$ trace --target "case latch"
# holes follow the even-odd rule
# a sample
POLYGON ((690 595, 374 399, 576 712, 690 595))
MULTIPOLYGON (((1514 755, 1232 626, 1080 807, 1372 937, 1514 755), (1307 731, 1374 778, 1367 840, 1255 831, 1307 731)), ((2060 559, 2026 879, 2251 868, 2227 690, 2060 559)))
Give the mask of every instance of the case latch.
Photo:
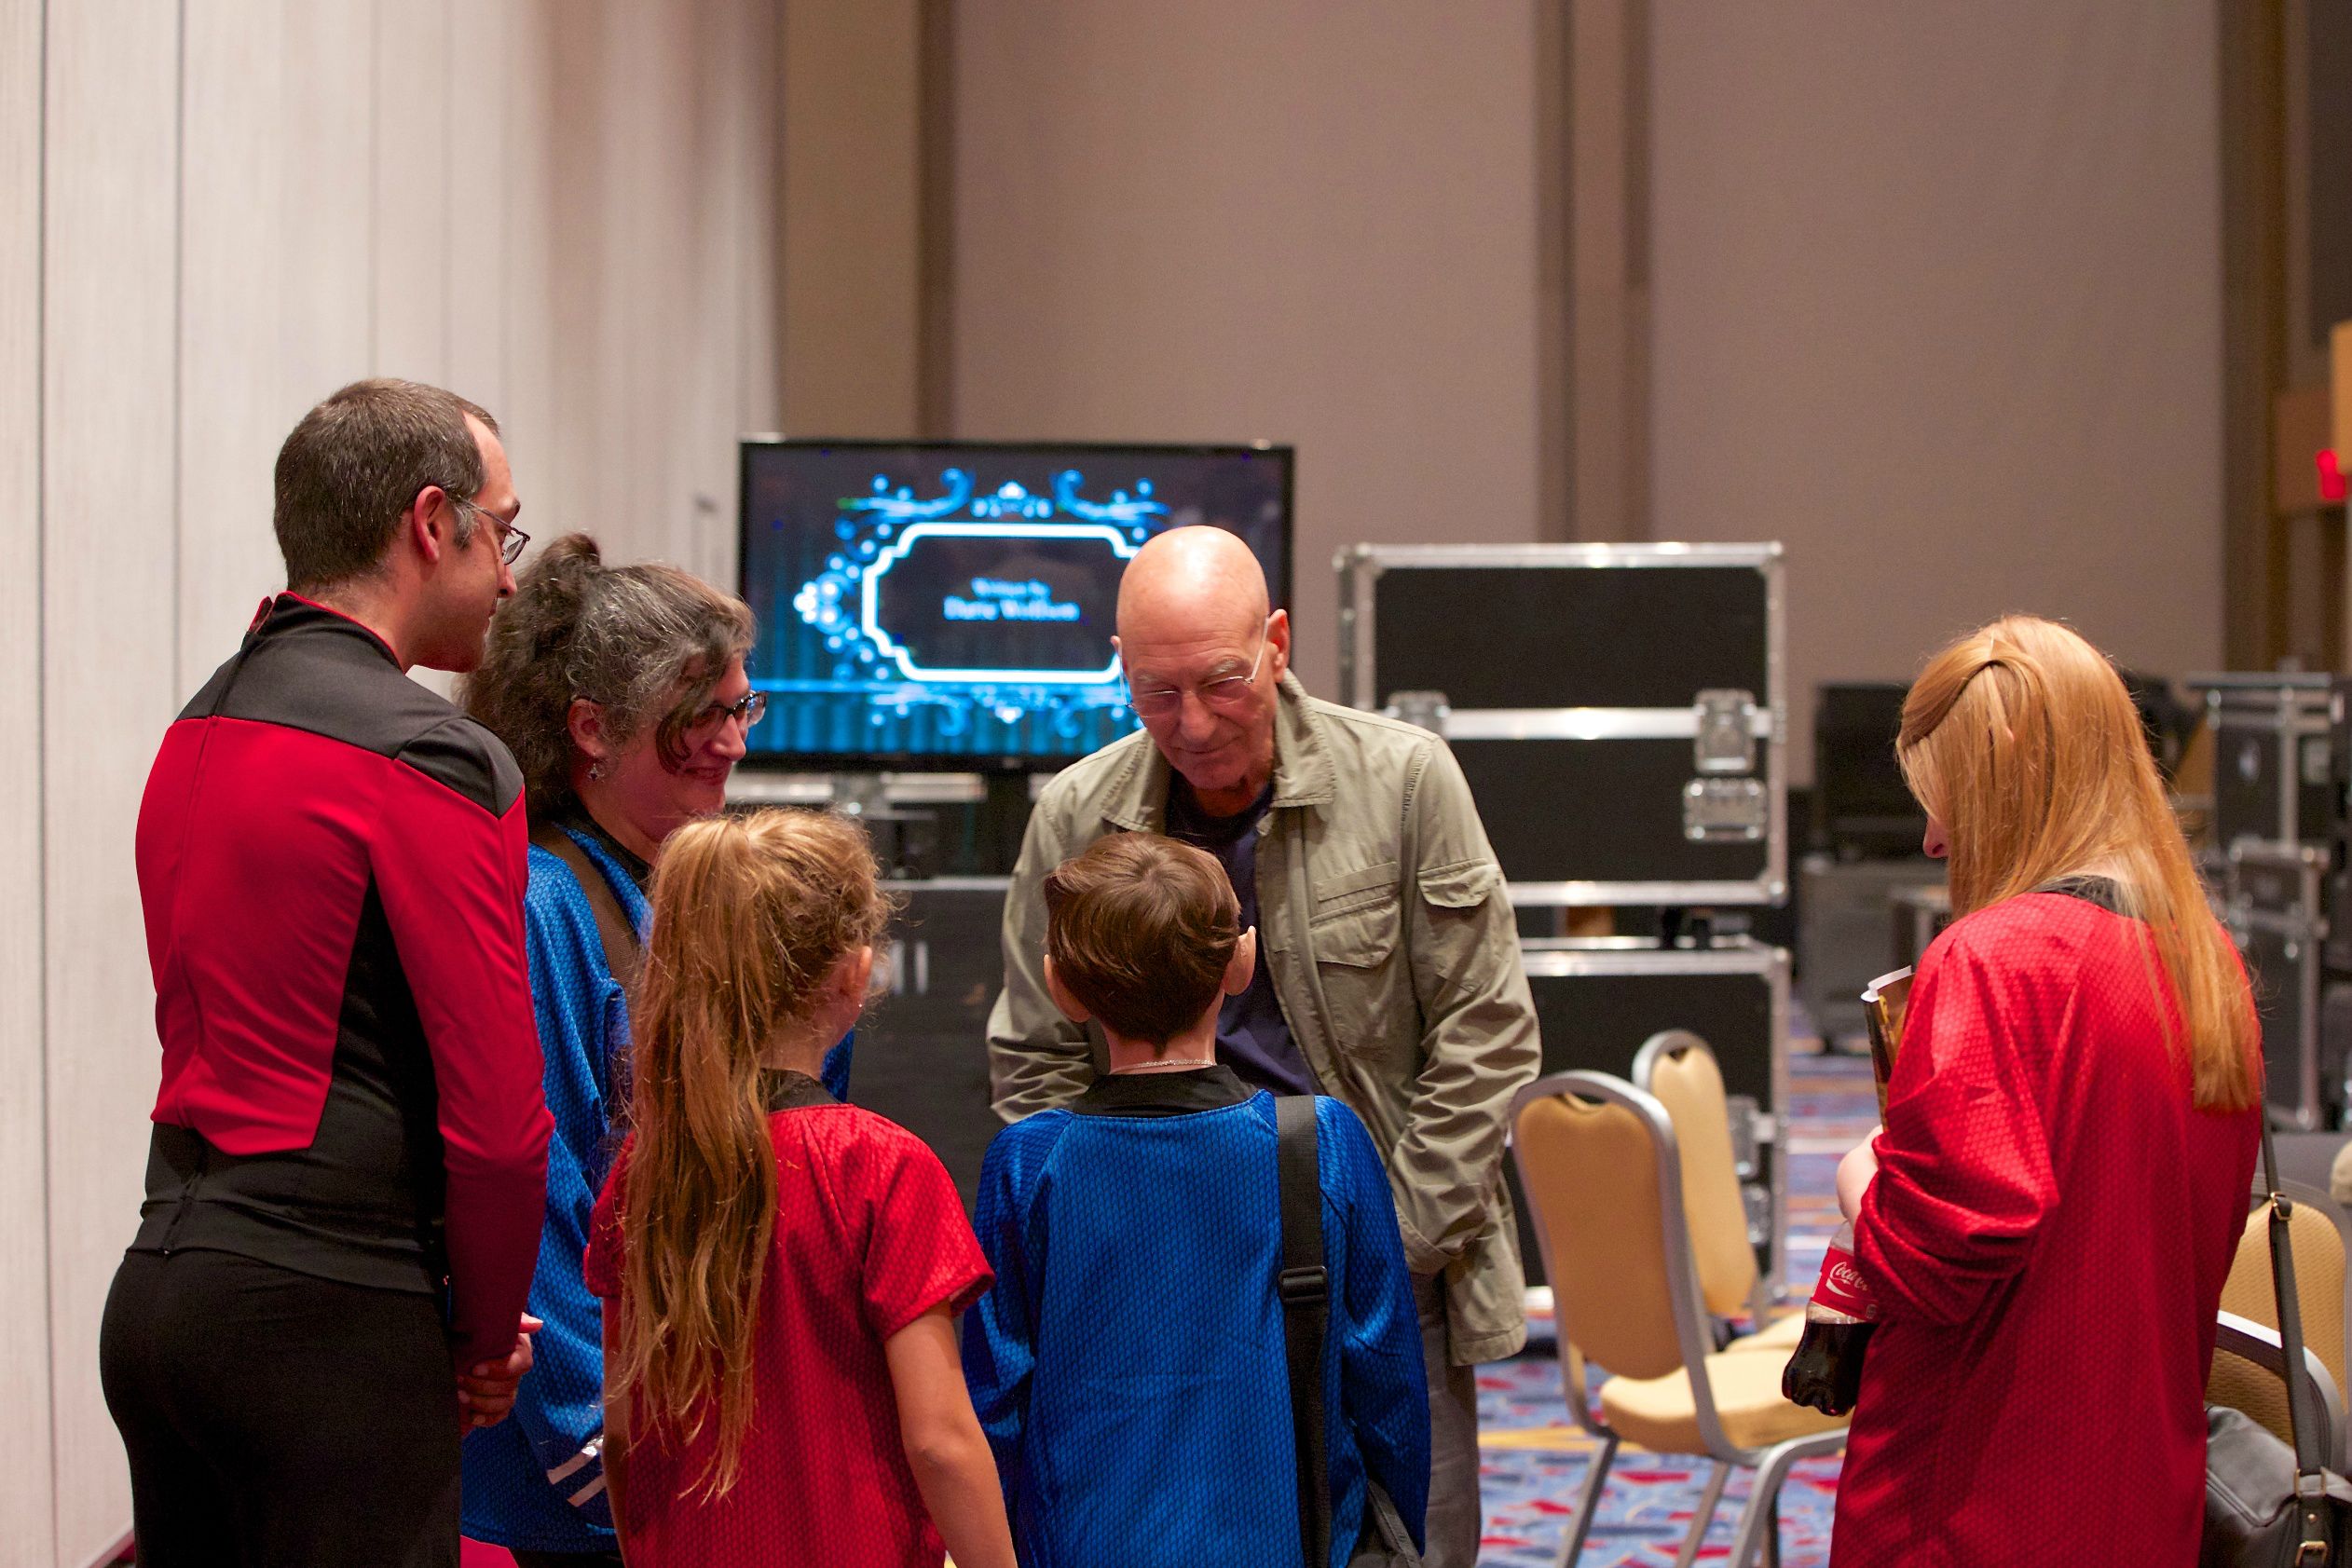
POLYGON ((1769 825, 1768 796, 1763 783, 1754 778, 1701 778, 1692 780, 1684 787, 1683 824, 1686 839, 1694 842, 1729 842, 1754 841, 1764 839, 1769 825))
POLYGON ((1450 707, 1445 692, 1438 690, 1400 690, 1390 694, 1383 712, 1386 716, 1426 729, 1442 737, 1445 734, 1450 707))
POLYGON ((1702 775, 1754 772, 1757 757, 1755 723, 1757 709, 1753 692, 1743 689, 1702 689, 1695 698, 1696 726, 1694 746, 1694 770, 1702 775))

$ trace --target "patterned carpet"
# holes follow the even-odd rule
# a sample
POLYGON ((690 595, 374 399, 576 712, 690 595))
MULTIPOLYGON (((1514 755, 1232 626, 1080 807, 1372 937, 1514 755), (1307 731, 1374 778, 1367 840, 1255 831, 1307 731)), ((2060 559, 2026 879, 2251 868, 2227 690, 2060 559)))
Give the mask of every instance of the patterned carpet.
MULTIPOLYGON (((1481 1568, 1552 1568, 1594 1445, 1571 1421, 1548 1335, 1542 1351, 1483 1370, 1480 1391, 1485 1531, 1481 1568)), ((1810 1292, 1835 1223, 1834 1178, 1837 1160, 1867 1132, 1875 1119, 1867 1058, 1807 1054, 1791 1061, 1789 1228, 1786 1283, 1794 1304, 1810 1292)), ((1580 1568, 1671 1564, 1687 1532, 1707 1466, 1684 1457, 1654 1455, 1621 1447, 1580 1560, 1580 1568)), ((1788 1568, 1821 1568, 1826 1561, 1839 1462, 1829 1459, 1801 1464, 1783 1490, 1781 1504, 1782 1562, 1788 1568)), ((1747 1475, 1733 1473, 1699 1555, 1702 1563, 1726 1559, 1747 1494, 1747 1475)))

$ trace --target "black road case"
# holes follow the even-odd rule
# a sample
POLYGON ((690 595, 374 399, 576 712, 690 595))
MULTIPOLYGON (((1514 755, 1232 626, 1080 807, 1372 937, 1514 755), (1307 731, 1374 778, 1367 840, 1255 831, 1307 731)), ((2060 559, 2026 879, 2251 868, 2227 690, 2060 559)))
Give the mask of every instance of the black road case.
POLYGON ((2317 672, 2194 675, 2184 684, 2202 694, 2214 743, 2213 845, 2223 856, 2240 840, 2326 846, 2339 812, 2339 793, 2333 780, 2331 746, 2331 718, 2342 716, 2343 699, 2333 676, 2317 672))
MULTIPOLYGON (((1782 949, 1734 938, 1711 947, 1662 948, 1642 938, 1532 939, 1523 943, 1523 961, 1536 1006, 1542 1043, 1542 1073, 1588 1069, 1632 1080, 1634 1057, 1650 1036, 1670 1029, 1690 1029, 1706 1042, 1716 1058, 1731 1104, 1735 1155, 1762 1278, 1775 1298, 1785 1288, 1785 1176, 1783 1130, 1788 1096, 1787 1044, 1788 955, 1782 949)), ((1518 1216, 1522 1259, 1530 1286, 1543 1284, 1541 1260, 1513 1166, 1505 1166, 1518 1216)))
POLYGON ((2252 973, 2265 1062, 2266 1098, 2274 1125, 2308 1132, 2325 1126, 2342 1108, 2344 1067, 2339 1045, 2336 1060, 2328 1061, 2320 1025, 2322 945, 2329 928, 2320 909, 2320 884, 2328 864, 2326 852, 2307 846, 2241 839, 2229 848, 2225 920, 2252 973))
POLYGON ((1776 544, 1361 546, 1340 552, 1342 689, 1352 705, 1385 711, 1443 733, 1465 771, 1517 906, 1684 906, 1777 904, 1786 893, 1784 637, 1781 548, 1776 544))
POLYGON ((1907 962, 1892 918, 1903 894, 1945 884, 1944 865, 1924 857, 1839 862, 1826 854, 1810 854, 1799 860, 1796 958, 1798 992, 1815 1029, 1827 1046, 1864 1033, 1866 1025, 1860 994, 1869 981, 1907 962))

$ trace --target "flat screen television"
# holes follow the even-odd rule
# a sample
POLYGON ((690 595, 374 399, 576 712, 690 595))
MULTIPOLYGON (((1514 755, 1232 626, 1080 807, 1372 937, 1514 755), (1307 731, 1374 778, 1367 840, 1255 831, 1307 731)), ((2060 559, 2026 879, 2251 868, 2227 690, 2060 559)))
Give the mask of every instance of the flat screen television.
POLYGON ((1137 726, 1112 648, 1117 584, 1126 563, 1151 535, 1186 524, 1223 526, 1246 540, 1265 568, 1275 607, 1289 602, 1293 451, 1282 445, 1184 446, 745 439, 741 447, 740 591, 760 623, 748 675, 770 698, 766 716, 748 736, 749 764, 802 770, 1052 770, 1128 732, 1137 726))

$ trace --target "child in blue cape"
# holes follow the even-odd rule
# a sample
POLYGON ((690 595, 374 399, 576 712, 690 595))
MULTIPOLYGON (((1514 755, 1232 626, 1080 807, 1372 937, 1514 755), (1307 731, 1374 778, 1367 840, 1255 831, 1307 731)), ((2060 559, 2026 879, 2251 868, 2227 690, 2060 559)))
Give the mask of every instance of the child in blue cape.
MULTIPOLYGON (((964 1359, 974 1404, 997 1458, 1020 1561, 1032 1568, 1298 1562, 1302 1556, 1299 1487, 1278 1276, 1281 1268, 1275 1100, 1214 1061, 1219 1003, 1248 988, 1257 945, 1221 867, 1207 852, 1153 834, 1102 838, 1046 878, 1046 982, 1058 1006, 1075 1021, 1098 1021, 1108 1040, 1109 1070, 1070 1105, 1026 1118, 999 1133, 984 1160, 977 1229, 997 1282, 964 1323, 964 1359)), ((1364 1521, 1368 1479, 1386 1490, 1416 1541, 1421 1537, 1429 1477, 1429 1420, 1420 1337, 1384 1165, 1360 1120, 1338 1099, 1318 1098, 1317 1129, 1330 1315, 1322 1368, 1334 1568, 1344 1565, 1364 1521)))

